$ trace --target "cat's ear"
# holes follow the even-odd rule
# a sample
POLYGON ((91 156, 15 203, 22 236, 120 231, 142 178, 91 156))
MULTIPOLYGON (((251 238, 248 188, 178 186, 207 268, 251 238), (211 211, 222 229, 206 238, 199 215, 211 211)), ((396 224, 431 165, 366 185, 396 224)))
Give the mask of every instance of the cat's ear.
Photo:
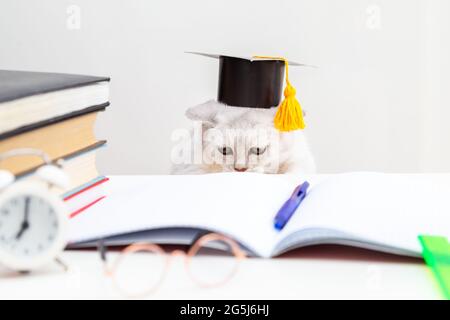
POLYGON ((215 119, 218 112, 224 108, 224 105, 213 100, 210 100, 205 103, 189 108, 185 113, 186 117, 191 120, 197 121, 201 121, 206 124, 212 126, 216 123, 215 119))
POLYGON ((273 120, 278 109, 276 108, 269 108, 267 109, 256 109, 257 111, 257 113, 255 113, 255 116, 257 116, 257 122, 269 125, 273 125, 273 120))

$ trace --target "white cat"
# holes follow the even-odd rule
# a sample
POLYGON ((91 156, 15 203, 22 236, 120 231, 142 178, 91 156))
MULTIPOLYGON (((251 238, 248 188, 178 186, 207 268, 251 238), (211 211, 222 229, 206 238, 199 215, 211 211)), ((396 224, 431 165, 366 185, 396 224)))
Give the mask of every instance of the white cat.
MULTIPOLYGON (((189 108, 186 112, 186 116, 192 120, 201 122, 201 134, 194 134, 194 130, 189 137, 195 144, 200 145, 201 154, 200 161, 187 163, 174 164, 172 168, 172 174, 199 174, 219 172, 256 172, 273 174, 296 173, 315 173, 315 163, 305 137, 302 131, 285 132, 281 133, 273 127, 273 121, 276 108, 267 109, 247 108, 227 106, 216 101, 212 100, 200 105, 189 108)), ((196 157, 188 157, 193 160, 196 157)))

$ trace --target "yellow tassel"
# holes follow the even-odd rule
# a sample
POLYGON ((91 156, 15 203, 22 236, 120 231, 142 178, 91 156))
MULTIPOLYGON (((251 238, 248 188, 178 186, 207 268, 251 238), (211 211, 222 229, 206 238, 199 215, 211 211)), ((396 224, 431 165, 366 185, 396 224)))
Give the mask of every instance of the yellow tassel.
POLYGON ((285 99, 281 103, 278 108, 277 112, 274 119, 274 125, 276 129, 286 132, 295 130, 304 129, 305 125, 303 117, 303 112, 300 104, 296 98, 296 91, 289 81, 288 66, 288 62, 286 58, 279 57, 255 56, 252 58, 283 60, 285 64, 286 72, 286 86, 284 92, 285 99))

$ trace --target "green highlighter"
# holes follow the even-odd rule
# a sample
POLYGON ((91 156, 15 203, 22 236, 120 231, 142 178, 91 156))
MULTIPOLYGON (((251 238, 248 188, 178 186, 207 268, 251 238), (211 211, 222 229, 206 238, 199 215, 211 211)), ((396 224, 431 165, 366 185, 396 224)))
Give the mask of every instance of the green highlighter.
POLYGON ((448 300, 450 300, 450 244, 445 237, 434 236, 430 236, 420 235, 419 240, 423 249, 423 257, 428 266, 432 269, 435 276, 444 293, 444 297, 448 300))

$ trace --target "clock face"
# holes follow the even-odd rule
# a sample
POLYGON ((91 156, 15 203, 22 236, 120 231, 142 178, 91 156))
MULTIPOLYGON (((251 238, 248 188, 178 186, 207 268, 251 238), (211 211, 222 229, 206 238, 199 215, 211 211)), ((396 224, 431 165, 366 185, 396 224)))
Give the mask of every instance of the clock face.
POLYGON ((31 258, 44 254, 53 247, 54 243, 57 239, 60 225, 56 209, 51 203, 43 197, 33 194, 27 194, 25 193, 16 195, 7 199, 0 204, 0 250, 12 256, 23 259, 31 258))

